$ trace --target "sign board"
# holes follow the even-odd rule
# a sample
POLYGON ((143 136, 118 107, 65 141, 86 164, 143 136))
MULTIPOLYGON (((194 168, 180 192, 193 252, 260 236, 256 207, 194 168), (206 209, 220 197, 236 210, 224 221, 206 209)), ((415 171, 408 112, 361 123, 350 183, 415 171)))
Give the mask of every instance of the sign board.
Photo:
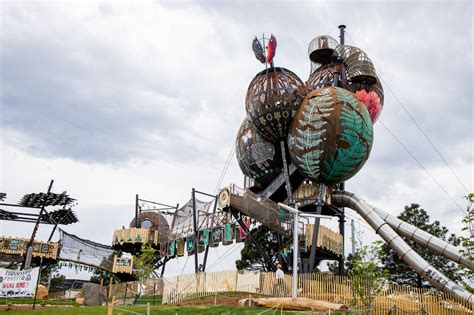
POLYGON ((39 267, 31 269, 23 270, 13 270, 2 268, 0 268, 0 297, 23 297, 34 296, 34 294, 38 277, 39 267))

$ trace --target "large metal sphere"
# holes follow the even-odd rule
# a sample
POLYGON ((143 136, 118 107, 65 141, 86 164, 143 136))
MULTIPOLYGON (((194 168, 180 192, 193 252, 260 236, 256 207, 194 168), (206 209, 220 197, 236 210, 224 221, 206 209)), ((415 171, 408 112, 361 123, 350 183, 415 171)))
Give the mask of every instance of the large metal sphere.
POLYGON ((238 132, 236 140, 236 154, 239 166, 243 173, 247 176, 252 178, 258 183, 263 186, 265 186, 272 182, 281 172, 283 165, 280 146, 264 140, 257 132, 252 123, 246 118, 243 122, 238 132))
POLYGON ((368 111, 363 103, 351 92, 345 89, 336 87, 326 87, 312 92, 307 95, 293 121, 288 136, 288 143, 291 160, 304 175, 315 182, 327 184, 335 184, 346 180, 355 175, 365 163, 369 156, 373 140, 373 128, 368 111))
POLYGON ((303 83, 296 74, 284 68, 280 68, 276 67, 267 69, 257 74, 251 82, 248 88, 245 104, 248 117, 260 134, 268 140, 274 142, 286 139, 289 126, 305 95, 305 87, 303 83))

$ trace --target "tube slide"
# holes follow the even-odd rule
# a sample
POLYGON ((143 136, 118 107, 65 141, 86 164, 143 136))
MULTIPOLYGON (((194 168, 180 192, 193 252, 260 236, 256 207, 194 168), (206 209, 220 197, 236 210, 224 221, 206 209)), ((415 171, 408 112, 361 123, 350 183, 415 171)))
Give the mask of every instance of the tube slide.
POLYGON ((412 268, 435 287, 445 292, 454 294, 467 301, 474 303, 474 294, 470 293, 460 286, 448 278, 432 266, 411 248, 379 215, 375 209, 352 193, 344 191, 335 191, 332 196, 332 200, 335 206, 344 207, 348 207, 356 211, 361 215, 392 249, 412 268))
POLYGON ((470 269, 474 269, 474 263, 463 256, 461 254, 458 248, 412 225, 401 220, 394 216, 389 214, 378 208, 374 207, 374 209, 382 219, 386 222, 399 234, 422 245, 435 252, 457 263, 462 264, 470 269))

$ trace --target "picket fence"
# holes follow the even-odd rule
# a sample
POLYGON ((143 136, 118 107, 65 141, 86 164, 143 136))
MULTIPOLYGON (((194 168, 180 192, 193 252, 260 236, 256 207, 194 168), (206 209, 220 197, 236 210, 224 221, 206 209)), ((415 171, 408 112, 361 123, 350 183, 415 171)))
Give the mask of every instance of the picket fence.
MULTIPOLYGON (((274 273, 256 272, 222 271, 218 272, 191 274, 160 279, 148 280, 141 287, 142 295, 162 295, 163 304, 176 304, 188 300, 200 297, 211 296, 219 292, 247 292, 280 297, 291 297, 291 290, 292 276, 286 274, 282 285, 277 284, 274 273)), ((474 315, 474 304, 463 300, 454 295, 445 293, 430 289, 421 289, 392 284, 386 286, 382 292, 375 298, 371 306, 371 314, 432 314, 449 315, 453 314, 468 315, 474 315)), ((299 274, 298 279, 298 296, 319 300, 350 305, 354 297, 350 288, 350 278, 341 276, 324 274, 299 274)), ((127 290, 130 297, 140 291, 140 282, 130 282, 128 283, 115 284, 111 286, 110 294, 119 300, 127 290)), ((366 309, 366 305, 357 304, 352 307, 359 310, 366 309)))

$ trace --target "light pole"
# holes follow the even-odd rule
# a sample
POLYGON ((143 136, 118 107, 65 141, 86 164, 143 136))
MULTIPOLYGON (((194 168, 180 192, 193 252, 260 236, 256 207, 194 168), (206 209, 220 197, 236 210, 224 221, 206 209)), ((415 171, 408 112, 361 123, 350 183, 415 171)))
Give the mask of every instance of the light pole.
MULTIPOLYGON (((299 213, 302 213, 298 209, 297 203, 294 208, 290 207, 282 203, 278 203, 278 206, 283 209, 288 211, 293 214, 293 264, 292 268, 293 272, 292 285, 292 298, 295 299, 297 298, 297 291, 298 275, 297 271, 298 261, 298 229, 299 213)), ((330 216, 311 214, 305 214, 305 216, 311 216, 326 219, 331 218, 330 216)))

